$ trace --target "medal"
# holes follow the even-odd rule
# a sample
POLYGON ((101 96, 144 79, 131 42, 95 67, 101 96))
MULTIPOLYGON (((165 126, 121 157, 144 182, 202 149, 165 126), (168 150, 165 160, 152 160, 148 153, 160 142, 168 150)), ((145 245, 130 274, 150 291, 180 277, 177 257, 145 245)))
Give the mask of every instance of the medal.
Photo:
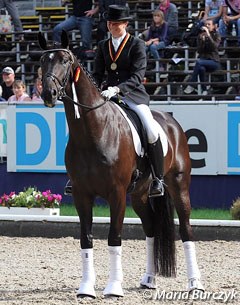
POLYGON ((109 45, 108 43, 110 57, 111 57, 112 62, 110 66, 111 70, 114 71, 116 70, 118 66, 117 66, 116 62, 119 57, 120 56, 122 51, 126 44, 130 36, 130 35, 131 34, 127 33, 124 39, 120 45, 117 52, 115 56, 113 56, 112 49, 113 45, 112 47, 111 39, 109 39, 109 45))
POLYGON ((114 62, 113 62, 110 67, 111 67, 111 71, 112 69, 113 71, 117 69, 117 64, 114 62))

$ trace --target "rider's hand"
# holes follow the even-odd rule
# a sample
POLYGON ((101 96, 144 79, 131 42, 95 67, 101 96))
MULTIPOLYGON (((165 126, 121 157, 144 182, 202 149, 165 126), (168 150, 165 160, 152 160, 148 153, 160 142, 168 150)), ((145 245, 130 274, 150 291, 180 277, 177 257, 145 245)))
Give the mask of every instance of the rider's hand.
POLYGON ((116 86, 112 87, 108 87, 108 89, 103 91, 102 91, 101 95, 104 97, 108 98, 109 99, 114 96, 118 94, 120 91, 118 87, 116 86))

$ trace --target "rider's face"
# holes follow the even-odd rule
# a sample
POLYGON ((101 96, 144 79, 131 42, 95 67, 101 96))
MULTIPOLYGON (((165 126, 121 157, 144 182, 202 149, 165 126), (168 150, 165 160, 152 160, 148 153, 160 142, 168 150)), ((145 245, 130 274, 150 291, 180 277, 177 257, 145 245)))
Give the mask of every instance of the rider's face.
POLYGON ((108 21, 107 23, 108 29, 111 34, 114 38, 117 38, 122 36, 126 30, 126 28, 128 24, 128 22, 124 21, 114 22, 116 21, 108 21))

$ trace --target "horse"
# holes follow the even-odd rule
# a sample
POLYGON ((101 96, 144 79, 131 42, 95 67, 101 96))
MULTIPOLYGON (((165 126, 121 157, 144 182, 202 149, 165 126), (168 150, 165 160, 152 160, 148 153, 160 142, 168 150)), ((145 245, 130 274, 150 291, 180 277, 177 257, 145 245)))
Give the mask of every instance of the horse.
POLYGON ((126 194, 130 193, 132 207, 141 220, 146 237, 146 269, 139 286, 148 289, 156 289, 156 277, 160 275, 165 277, 176 276, 175 249, 174 206, 177 212, 180 224, 179 230, 185 253, 188 281, 188 290, 204 289, 200 279, 201 275, 198 267, 192 230, 189 220, 191 210, 189 192, 191 165, 186 137, 180 125, 169 113, 153 111, 154 118, 162 126, 167 138, 167 152, 164 157, 164 170, 165 192, 164 196, 149 199, 149 186, 152 180, 152 174, 146 151, 141 157, 136 152, 129 122, 115 103, 102 97, 101 92, 91 76, 70 50, 67 34, 63 31, 60 44, 56 45, 48 42, 40 32, 38 38, 40 46, 43 52, 40 62, 43 76, 42 80, 43 84, 42 98, 46 107, 54 107, 58 100, 63 101, 69 132, 69 137, 65 152, 65 163, 67 172, 72 185, 72 194, 74 202, 80 221, 80 241, 82 264, 82 279, 76 296, 96 298, 96 293, 94 287, 96 281, 93 258, 92 210, 94 199, 98 196, 106 199, 110 207, 110 226, 108 236, 108 249, 110 261, 108 282, 103 292, 104 296, 123 297, 122 283, 123 279, 121 258, 122 248, 121 244, 122 240, 121 236, 126 205, 126 194))

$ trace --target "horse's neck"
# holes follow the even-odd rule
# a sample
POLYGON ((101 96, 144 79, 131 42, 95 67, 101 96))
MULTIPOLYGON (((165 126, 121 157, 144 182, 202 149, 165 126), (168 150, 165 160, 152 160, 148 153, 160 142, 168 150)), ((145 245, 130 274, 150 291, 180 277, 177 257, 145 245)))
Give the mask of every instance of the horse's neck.
POLYGON ((96 107, 104 102, 97 87, 93 83, 89 77, 85 73, 85 71, 81 71, 78 81, 73 83, 69 82, 66 92, 74 101, 74 102, 79 103, 84 106, 79 106, 72 104, 74 103, 65 102, 65 107, 68 124, 70 130, 70 134, 79 141, 79 138, 87 137, 89 141, 96 142, 102 134, 105 127, 108 115, 108 110, 109 105, 104 105, 96 107), (95 109, 90 109, 83 107, 85 106, 93 108, 98 107, 95 109))

